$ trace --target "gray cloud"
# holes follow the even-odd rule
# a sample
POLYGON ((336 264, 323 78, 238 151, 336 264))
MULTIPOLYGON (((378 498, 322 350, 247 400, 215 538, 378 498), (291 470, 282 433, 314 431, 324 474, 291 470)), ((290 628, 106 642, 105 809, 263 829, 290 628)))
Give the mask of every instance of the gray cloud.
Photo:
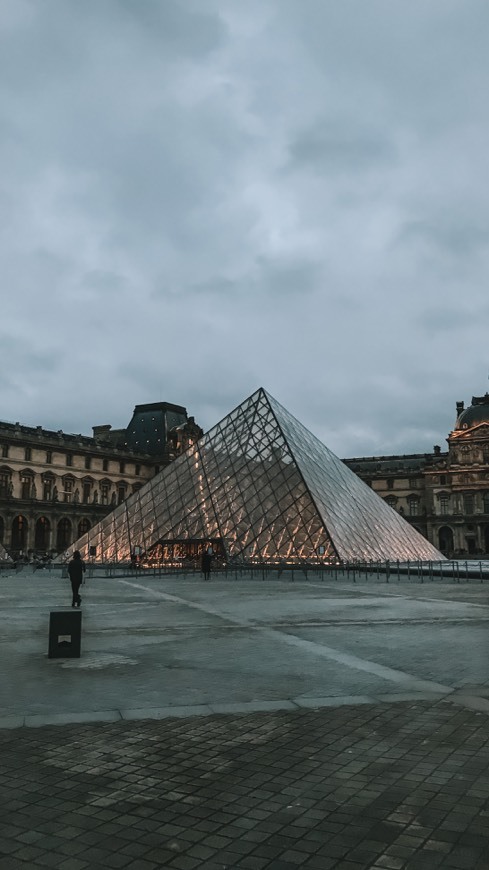
POLYGON ((2 263, 0 417, 82 432, 97 422, 128 423, 134 403, 164 399, 184 404, 206 429, 262 384, 340 455, 430 449, 452 426, 454 402, 485 389, 489 210, 483 185, 489 132, 484 103, 489 79, 486 43, 489 10, 484 0, 389 3, 384 0, 308 0, 306 15, 299 0, 250 0, 246 4, 221 0, 89 0, 3 1, 0 25, 0 255, 2 263), (457 352, 463 331, 463 355, 457 352))
POLYGON ((376 134, 372 135, 357 129, 351 131, 338 129, 338 124, 331 122, 324 125, 300 133, 295 141, 290 144, 291 168, 314 169, 319 172, 334 173, 340 172, 361 173, 371 168, 384 167, 395 159, 396 151, 394 144, 376 134))
POLYGON ((441 257, 447 257, 459 259, 469 259, 482 252, 489 252, 489 225, 483 226, 478 225, 471 219, 464 219, 463 215, 440 215, 438 223, 430 223, 422 221, 413 221, 405 225, 402 231, 401 240, 405 243, 422 244, 437 251, 441 257))

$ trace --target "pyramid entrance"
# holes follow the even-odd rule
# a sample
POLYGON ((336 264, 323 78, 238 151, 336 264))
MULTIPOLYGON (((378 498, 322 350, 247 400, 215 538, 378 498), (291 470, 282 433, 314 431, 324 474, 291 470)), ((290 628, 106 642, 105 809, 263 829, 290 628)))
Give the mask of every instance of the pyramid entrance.
POLYGON ((191 568, 199 566, 204 553, 209 552, 213 555, 213 564, 217 566, 224 564, 227 558, 224 543, 220 538, 207 538, 199 539, 174 539, 160 540, 145 552, 140 547, 135 547, 131 558, 133 562, 148 566, 187 567, 191 568))

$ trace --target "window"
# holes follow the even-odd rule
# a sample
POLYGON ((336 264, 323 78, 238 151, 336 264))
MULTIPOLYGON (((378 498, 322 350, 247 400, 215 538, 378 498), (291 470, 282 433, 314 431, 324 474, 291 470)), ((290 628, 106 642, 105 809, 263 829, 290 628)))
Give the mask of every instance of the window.
POLYGON ((91 468, 91 457, 89 456, 85 456, 84 465, 85 465, 85 469, 88 470, 91 468))
POLYGON ((474 498, 473 494, 464 494, 463 499, 464 512, 467 514, 474 514, 474 498))
POLYGON ((71 503, 73 499, 74 478, 65 478, 63 484, 64 482, 64 503, 71 503))
POLYGON ((388 496, 385 500, 387 501, 386 502, 391 508, 395 509, 397 501, 397 498, 394 496, 388 496))
POLYGON ((80 537, 87 533, 90 530, 91 526, 90 521, 86 518, 84 518, 79 522, 78 527, 78 535, 76 536, 80 537))
POLYGON ((439 483, 440 481, 440 485, 447 485, 447 475, 441 473, 439 483))
POLYGON ((135 472, 136 476, 139 476, 140 474, 141 469, 140 464, 136 464, 135 467, 135 472))
POLYGON ((83 503, 89 503, 91 495, 92 484, 91 481, 84 480, 83 485, 83 493, 82 497, 83 499, 83 503))
POLYGON ((43 478, 43 498, 46 502, 52 500, 53 494, 54 480, 51 476, 47 476, 43 478))
POLYGON ((450 497, 446 494, 439 495, 440 514, 445 515, 449 514, 450 510, 450 497))
POLYGON ((52 452, 51 450, 47 450, 46 453, 46 462, 47 464, 51 464, 52 462, 52 452))
POLYGON ((0 497, 8 497, 11 493, 11 472, 5 468, 0 471, 0 497))
POLYGON ((412 516, 417 516, 419 513, 419 498, 410 496, 408 499, 409 515, 412 516))
POLYGON ((11 545, 13 549, 22 551, 26 547, 27 539, 28 525, 25 517, 19 515, 12 521, 12 532, 11 545))
POLYGON ((72 534, 72 529, 70 520, 66 518, 62 518, 59 522, 57 528, 56 547, 58 551, 66 549, 70 545, 72 534))
POLYGON ((109 463, 108 459, 103 459, 103 471, 108 471, 109 463))
POLYGON ((388 480, 387 478, 387 487, 390 491, 391 490, 394 488, 394 480, 393 478, 389 478, 388 480))
POLYGON ((109 503, 109 495, 110 483, 106 481, 102 481, 100 486, 101 496, 101 504, 106 505, 109 503))
POLYGON ((73 465, 73 458, 72 454, 67 454, 66 457, 66 464, 69 468, 70 467, 73 465))
POLYGON ((8 458, 9 452, 9 445, 7 444, 2 444, 1 450, 2 452, 2 457, 4 458, 8 458))
POLYGON ((48 517, 42 516, 37 521, 35 527, 35 531, 34 548, 38 551, 47 551, 49 547, 50 529, 50 523, 48 517))
POLYGON ((119 471, 122 475, 125 471, 125 463, 122 459, 119 464, 119 471))
POLYGON ((32 476, 29 474, 23 473, 25 474, 21 474, 21 499, 28 499, 31 497, 32 481, 32 476))
POLYGON ((31 461, 32 453, 32 451, 30 447, 26 447, 25 450, 25 461, 31 461))
POLYGON ((117 500, 118 504, 120 504, 125 500, 126 486, 125 484, 119 484, 118 487, 118 493, 117 500))

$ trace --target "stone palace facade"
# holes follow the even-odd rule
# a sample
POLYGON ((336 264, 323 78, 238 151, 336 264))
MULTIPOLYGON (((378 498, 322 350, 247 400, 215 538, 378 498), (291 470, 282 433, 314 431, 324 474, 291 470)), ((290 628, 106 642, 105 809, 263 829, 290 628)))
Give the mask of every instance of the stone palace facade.
POLYGON ((436 445, 432 453, 407 455, 357 458, 345 460, 346 464, 376 491, 395 510, 399 512, 433 544, 447 556, 472 558, 489 554, 489 393, 481 397, 473 397, 471 405, 465 409, 464 402, 456 402, 456 422, 447 439, 448 449, 444 451, 436 445))
POLYGON ((66 548, 138 489, 164 466, 172 461, 203 433, 184 407, 162 402, 136 406, 127 429, 113 430, 110 425, 94 426, 92 437, 76 435, 13 423, 0 422, 0 543, 13 558, 52 557, 66 548))

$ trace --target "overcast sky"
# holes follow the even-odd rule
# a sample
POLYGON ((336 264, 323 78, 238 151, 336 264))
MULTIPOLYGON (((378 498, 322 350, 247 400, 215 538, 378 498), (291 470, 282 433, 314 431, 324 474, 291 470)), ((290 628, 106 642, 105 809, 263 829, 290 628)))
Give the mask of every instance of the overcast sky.
POLYGON ((489 210, 488 187, 489 139, 489 4, 483 0, 124 0, 0 0, 0 419, 91 435, 92 424, 128 425, 134 404, 164 400, 183 405, 206 430, 262 385, 341 457, 426 451, 443 442, 455 422, 455 402, 489 390, 489 210))

